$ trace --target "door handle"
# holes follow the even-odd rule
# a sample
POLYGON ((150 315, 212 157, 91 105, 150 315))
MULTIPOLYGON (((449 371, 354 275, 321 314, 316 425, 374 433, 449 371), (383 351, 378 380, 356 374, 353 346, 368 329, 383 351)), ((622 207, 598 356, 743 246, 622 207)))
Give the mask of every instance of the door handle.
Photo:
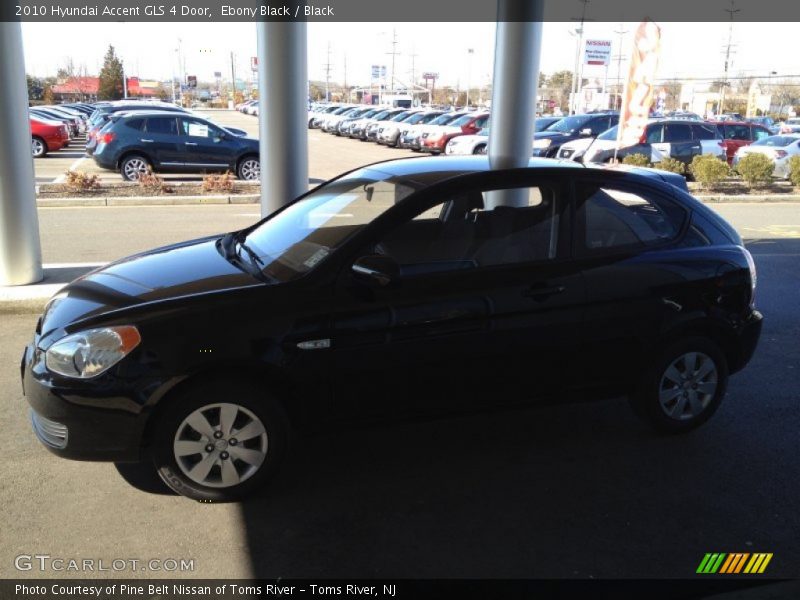
POLYGON ((535 300, 543 300, 551 296, 562 293, 566 290, 566 286, 558 285, 559 286, 545 287, 532 286, 522 292, 523 297, 529 298, 535 300))
POLYGON ((189 142, 185 142, 185 145, 190 146, 195 146, 199 145, 197 143, 189 142))
POLYGON ((154 141, 151 139, 141 139, 140 141, 144 143, 151 143, 154 141))

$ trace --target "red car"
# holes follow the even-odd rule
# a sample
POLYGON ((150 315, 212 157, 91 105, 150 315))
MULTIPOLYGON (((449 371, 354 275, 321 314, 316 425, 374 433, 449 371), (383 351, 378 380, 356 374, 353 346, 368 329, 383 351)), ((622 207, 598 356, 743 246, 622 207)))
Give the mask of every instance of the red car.
POLYGON ((712 124, 716 126, 722 138, 721 143, 725 150, 728 163, 731 165, 737 150, 741 147, 749 145, 753 142, 772 135, 772 133, 767 128, 757 124, 741 121, 711 121, 712 124))
POLYGON ((431 127, 423 130, 420 140, 421 150, 435 154, 443 153, 449 140, 456 136, 474 134, 486 126, 489 120, 489 113, 469 113, 459 117, 445 125, 431 127))
POLYGON ((69 132, 67 126, 60 122, 41 120, 34 117, 30 117, 30 124, 32 136, 32 152, 34 158, 43 157, 49 152, 58 150, 69 144, 69 132))

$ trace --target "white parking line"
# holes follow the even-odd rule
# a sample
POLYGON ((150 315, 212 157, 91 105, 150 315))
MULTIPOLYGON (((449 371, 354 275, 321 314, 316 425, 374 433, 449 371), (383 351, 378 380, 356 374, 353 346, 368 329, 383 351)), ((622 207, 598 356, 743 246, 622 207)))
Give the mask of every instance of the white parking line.
MULTIPOLYGON (((72 171, 76 169, 87 157, 86 156, 82 156, 73 163, 68 169, 68 171, 72 171)), ((54 179, 52 183, 63 183, 66 178, 66 173, 63 174, 54 179)))

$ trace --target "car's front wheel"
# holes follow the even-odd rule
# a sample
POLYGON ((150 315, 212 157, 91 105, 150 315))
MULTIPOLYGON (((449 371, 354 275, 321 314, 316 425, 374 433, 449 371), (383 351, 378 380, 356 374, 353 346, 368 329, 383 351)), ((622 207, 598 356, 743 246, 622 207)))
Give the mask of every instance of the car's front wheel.
POLYGON ((47 154, 47 148, 46 144, 43 139, 35 136, 32 139, 32 154, 34 158, 38 158, 43 157, 47 154))
POLYGON ((288 425, 284 412, 276 401, 252 386, 218 383, 194 388, 182 396, 160 417, 156 427, 153 457, 158 474, 169 487, 181 495, 201 501, 225 501, 238 499, 265 483, 275 471, 286 449, 288 425))
POLYGON ((654 364, 642 377, 638 386, 631 397, 631 404, 637 414, 647 420, 656 430, 667 433, 683 433, 702 425, 712 416, 719 406, 726 392, 728 377, 727 360, 717 344, 706 338, 693 336, 672 343, 661 352, 654 364))
POLYGON ((260 162, 258 158, 254 157, 247 157, 240 161, 237 170, 237 174, 239 179, 252 181, 260 179, 260 162))

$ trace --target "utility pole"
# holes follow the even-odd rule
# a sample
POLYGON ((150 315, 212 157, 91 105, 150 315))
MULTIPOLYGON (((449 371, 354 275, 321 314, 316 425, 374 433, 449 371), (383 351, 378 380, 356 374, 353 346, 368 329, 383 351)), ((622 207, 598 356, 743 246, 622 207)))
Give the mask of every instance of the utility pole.
POLYGON ((466 108, 468 109, 470 105, 470 87, 471 81, 470 77, 471 63, 472 57, 474 54, 474 48, 468 48, 467 52, 468 56, 467 65, 467 70, 466 93, 466 108))
POLYGON ((573 88, 573 96, 570 109, 570 114, 575 114, 577 111, 577 96, 581 85, 579 68, 581 61, 580 52, 583 38, 585 18, 587 6, 590 0, 577 0, 583 3, 579 28, 574 32, 578 35, 577 42, 575 60, 575 65, 572 90, 573 88))
POLYGON ((614 57, 617 61, 616 88, 620 98, 620 110, 623 93, 621 75, 621 67, 623 56, 622 48, 624 35, 628 33, 628 29, 624 29, 624 24, 620 23, 619 29, 613 31, 619 36, 618 49, 618 54, 614 57))
POLYGON ((327 50, 327 61, 325 65, 326 83, 325 90, 326 102, 330 102, 330 86, 331 56, 331 45, 328 41, 327 50))
POLYGON ((393 28, 392 50, 391 55, 392 55, 391 78, 391 82, 390 86, 391 92, 393 95, 395 91, 395 58, 397 53, 396 49, 397 43, 396 29, 393 28))
POLYGON ((231 99, 235 106, 236 81, 234 52, 232 51, 230 52, 231 70, 231 80, 232 84, 231 87, 231 99))
POLYGON ((734 20, 734 14, 741 11, 739 9, 735 9, 735 4, 734 0, 731 0, 730 4, 730 8, 724 10, 729 13, 730 19, 728 42, 726 46, 725 54, 724 73, 722 88, 721 90, 718 114, 724 114, 725 95, 728 84, 728 77, 730 58, 732 43, 732 36, 734 20))
POLYGON ((415 63, 415 59, 418 55, 415 52, 413 45, 412 44, 412 48, 410 56, 411 60, 411 66, 410 79, 412 86, 415 86, 417 82, 416 80, 415 63))
POLYGON ((344 89, 346 96, 347 102, 351 101, 350 100, 350 95, 347 84, 347 55, 345 52, 344 57, 344 70, 343 74, 344 84, 344 89))

